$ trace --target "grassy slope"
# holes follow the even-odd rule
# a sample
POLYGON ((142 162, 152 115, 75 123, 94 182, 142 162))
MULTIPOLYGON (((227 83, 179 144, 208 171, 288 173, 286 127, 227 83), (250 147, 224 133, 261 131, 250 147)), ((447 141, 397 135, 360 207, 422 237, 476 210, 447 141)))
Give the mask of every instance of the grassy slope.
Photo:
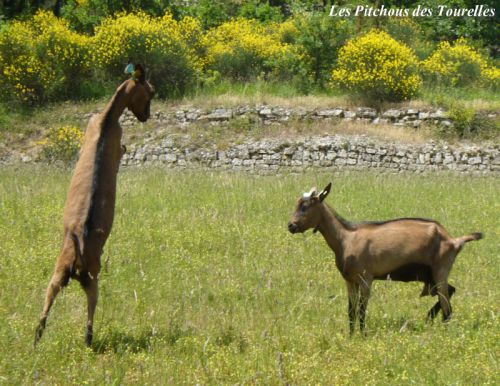
POLYGON ((61 241, 61 217, 70 171, 52 168, 0 168, 0 384, 39 383, 160 384, 309 383, 336 384, 499 384, 498 305, 500 301, 498 259, 500 229, 499 178, 431 177, 367 174, 309 174, 266 177, 219 173, 184 173, 150 169, 126 169, 121 171, 115 225, 105 250, 93 349, 86 349, 83 340, 85 317, 84 296, 77 283, 72 283, 57 300, 41 345, 34 351, 31 343, 44 294, 61 241), (421 285, 376 282, 368 311, 368 338, 347 338, 346 291, 329 249, 319 235, 291 235, 285 230, 297 196, 314 185, 323 185, 332 179, 335 187, 327 201, 351 220, 382 219, 404 216, 436 217, 455 237, 472 231, 485 231, 485 240, 468 244, 458 257, 450 280, 458 289, 453 301, 455 315, 450 323, 424 324, 424 315, 435 299, 418 297, 421 285))
MULTIPOLYGON (((227 107, 264 104, 294 107, 321 108, 339 106, 352 108, 365 105, 360 101, 353 100, 344 95, 338 95, 315 90, 311 95, 302 95, 289 85, 284 83, 272 83, 256 81, 251 83, 235 83, 223 82, 210 88, 195 90, 193 94, 182 99, 165 101, 155 100, 151 111, 172 111, 184 107, 193 107, 208 109, 222 106, 227 107)), ((50 127, 60 127, 66 125, 75 125, 85 129, 88 120, 77 119, 88 113, 101 111, 109 98, 103 98, 96 101, 85 101, 79 102, 71 101, 49 105, 40 108, 11 111, 0 103, 0 158, 12 149, 25 151, 33 147, 37 141, 41 139, 45 130, 50 127)), ((378 108, 382 110, 394 107, 426 108, 430 106, 459 109, 470 108, 476 111, 500 111, 500 94, 489 90, 457 89, 434 89, 425 88, 420 99, 398 104, 381 104, 378 108)), ((431 133, 421 130, 417 133, 413 130, 399 128, 396 138, 418 137, 436 137, 437 133, 431 133)), ((389 132, 390 137, 395 136, 390 132, 396 130, 392 127, 378 127, 374 130, 363 125, 353 131, 374 135, 374 132, 389 132)), ((150 130, 150 125, 140 125, 143 129, 150 130)), ((143 132, 139 131, 135 136, 142 137, 143 132)), ((471 140, 483 140, 482 136, 471 140)), ((211 133, 212 127, 205 131, 211 133)), ((497 133, 493 139, 498 138, 497 133)))

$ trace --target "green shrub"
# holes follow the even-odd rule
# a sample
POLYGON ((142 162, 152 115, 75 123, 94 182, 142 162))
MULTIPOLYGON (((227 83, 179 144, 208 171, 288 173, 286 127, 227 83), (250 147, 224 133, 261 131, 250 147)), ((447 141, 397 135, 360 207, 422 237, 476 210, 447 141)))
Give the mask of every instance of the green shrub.
POLYGON ((389 18, 384 26, 384 30, 388 32, 392 37, 398 41, 403 43, 414 50, 418 58, 422 60, 428 58, 436 48, 436 44, 432 41, 426 40, 421 27, 413 18, 389 18))
POLYGON ((62 17, 68 21, 75 30, 91 34, 104 18, 111 12, 107 4, 101 0, 88 0, 84 1, 74 0, 67 0, 66 4, 62 8, 62 17))
POLYGON ((340 50, 338 64, 332 73, 333 84, 352 94, 360 96, 368 102, 383 101, 399 101, 409 99, 417 93, 422 80, 417 72, 417 65, 418 61, 413 51, 405 45, 398 42, 385 32, 377 30, 373 30, 365 35, 351 40, 340 50))
POLYGON ((271 21, 279 22, 284 18, 279 7, 270 5, 270 2, 263 2, 258 0, 249 1, 243 2, 239 11, 239 16, 250 19, 254 19, 258 20, 262 22, 271 21))
POLYGON ((295 33, 293 37, 288 31, 288 39, 292 39, 301 54, 302 63, 308 75, 309 81, 324 87, 330 79, 331 72, 337 61, 338 55, 340 49, 350 37, 354 35, 354 25, 351 21, 338 18, 334 18, 316 13, 311 14, 304 14, 297 16, 292 20, 295 25, 295 33))
POLYGON ((466 107, 463 103, 455 102, 450 108, 448 112, 453 124, 450 128, 442 128, 441 134, 445 136, 452 136, 462 138, 469 138, 472 136, 479 136, 484 139, 493 138, 498 138, 498 134, 500 130, 498 123, 498 119, 489 118, 483 113, 479 113, 474 108, 466 107))
POLYGON ((471 0, 419 0, 418 3, 422 8, 429 8, 433 10, 433 17, 421 17, 413 18, 414 21, 420 25, 428 41, 452 41, 464 36, 475 40, 476 41, 481 41, 491 46, 497 45, 498 40, 498 17, 448 17, 444 15, 438 17, 439 7, 443 7, 447 10, 473 9, 475 5, 483 4, 485 8, 498 9, 498 0, 483 0, 480 2, 475 2, 471 0))
POLYGON ((190 16, 196 18, 201 24, 205 30, 216 27, 227 21, 232 17, 237 15, 238 10, 236 4, 230 1, 200 0, 190 6, 182 6, 178 8, 178 14, 185 16, 190 16))

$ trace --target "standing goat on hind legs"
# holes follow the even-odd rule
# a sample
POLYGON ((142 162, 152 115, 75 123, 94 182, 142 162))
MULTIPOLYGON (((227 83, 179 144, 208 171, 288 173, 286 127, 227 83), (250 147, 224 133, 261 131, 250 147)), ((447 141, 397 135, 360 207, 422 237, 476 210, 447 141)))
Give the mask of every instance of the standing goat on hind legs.
POLYGON ((359 308, 360 330, 364 330, 367 305, 373 280, 418 281, 425 283, 421 296, 430 295, 438 295, 439 300, 428 313, 428 319, 433 319, 441 309, 444 322, 450 318, 452 311, 450 299, 455 291, 454 287, 448 284, 448 277, 456 257, 466 242, 482 239, 482 233, 477 233, 453 239, 441 224, 433 220, 417 218, 403 218, 379 222, 367 222, 353 224, 345 220, 324 202, 331 189, 331 182, 324 190, 318 193, 314 188, 298 200, 295 212, 287 227, 291 233, 303 232, 312 228, 314 232, 319 231, 335 254, 336 266, 346 281, 348 290, 348 310, 350 333, 354 332, 356 314, 359 308))
POLYGON ((70 278, 78 279, 87 296, 88 314, 86 333, 86 344, 91 346, 93 334, 93 321, 98 295, 98 282, 101 265, 100 259, 104 245, 110 233, 114 217, 117 175, 121 158, 126 148, 121 145, 122 129, 117 121, 126 107, 143 123, 150 117, 150 102, 154 95, 154 88, 146 81, 144 69, 139 65, 134 66, 129 64, 126 69, 132 77, 120 85, 102 113, 92 116, 86 130, 84 140, 70 185, 64 211, 64 237, 62 250, 56 262, 54 273, 48 286, 43 311, 35 335, 35 346, 41 337, 45 328, 47 318, 55 298, 61 289, 69 283, 70 278))

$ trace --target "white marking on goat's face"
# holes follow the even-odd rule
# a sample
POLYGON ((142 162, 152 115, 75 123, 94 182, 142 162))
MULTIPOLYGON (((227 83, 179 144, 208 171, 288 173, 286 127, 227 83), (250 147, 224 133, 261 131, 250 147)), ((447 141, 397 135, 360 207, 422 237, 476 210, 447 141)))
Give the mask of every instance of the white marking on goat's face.
POLYGON ((309 199, 315 196, 317 196, 317 188, 314 187, 308 192, 303 193, 303 198, 305 199, 309 199))

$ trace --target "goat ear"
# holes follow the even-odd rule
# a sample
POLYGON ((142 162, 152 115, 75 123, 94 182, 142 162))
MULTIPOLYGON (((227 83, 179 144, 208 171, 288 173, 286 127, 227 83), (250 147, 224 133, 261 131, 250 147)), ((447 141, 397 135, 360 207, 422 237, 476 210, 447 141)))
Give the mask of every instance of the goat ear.
POLYGON ((135 70, 133 76, 136 79, 141 83, 143 84, 144 83, 146 79, 146 75, 145 70, 141 64, 136 64, 135 66, 135 70))
POLYGON ((330 182, 323 190, 319 195, 320 202, 322 202, 328 195, 329 194, 331 189, 332 183, 330 182))

